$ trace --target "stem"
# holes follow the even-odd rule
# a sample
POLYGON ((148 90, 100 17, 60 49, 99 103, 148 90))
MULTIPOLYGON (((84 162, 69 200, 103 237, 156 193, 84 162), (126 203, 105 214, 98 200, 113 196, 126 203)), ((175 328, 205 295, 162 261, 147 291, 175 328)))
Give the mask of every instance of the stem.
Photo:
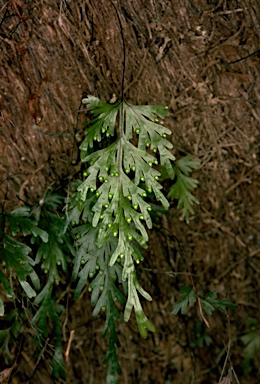
POLYGON ((122 72, 121 91, 121 99, 123 102, 124 94, 124 84, 125 76, 126 58, 126 50, 125 41, 124 37, 123 28, 119 14, 117 7, 115 5, 112 0, 110 0, 111 3, 116 13, 120 29, 121 36, 122 42, 123 53, 122 72))
POLYGON ((119 217, 118 227, 119 233, 120 231, 120 226, 123 214, 123 209, 121 205, 121 195, 120 197, 121 191, 121 176, 123 172, 122 162, 123 152, 123 146, 124 126, 124 102, 125 101, 121 100, 119 114, 119 134, 120 136, 118 144, 117 161, 118 172, 117 185, 118 195, 119 193, 118 200, 118 219, 119 217))
POLYGON ((119 139, 118 154, 117 159, 118 171, 119 175, 118 177, 120 180, 121 170, 123 173, 122 164, 122 152, 123 150, 122 145, 124 134, 124 101, 122 100, 120 104, 119 117, 119 134, 120 138, 119 139))

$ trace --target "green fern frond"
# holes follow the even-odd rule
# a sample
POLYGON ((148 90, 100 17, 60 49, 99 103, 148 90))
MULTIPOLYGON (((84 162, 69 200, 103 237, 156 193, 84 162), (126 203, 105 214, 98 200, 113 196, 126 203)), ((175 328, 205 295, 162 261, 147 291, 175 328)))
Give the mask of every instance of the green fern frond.
MULTIPOLYGON (((137 292, 143 294, 146 298, 151 299, 149 295, 141 288, 135 277, 135 268, 134 263, 139 263, 143 258, 138 246, 147 248, 148 235, 146 229, 153 227, 149 212, 151 208, 147 200, 147 193, 153 193, 156 199, 167 209, 170 205, 161 191, 162 187, 158 180, 161 174, 154 167, 160 163, 168 169, 171 177, 175 176, 170 162, 176 159, 169 151, 173 146, 165 137, 172 132, 159 123, 158 117, 162 119, 169 114, 165 106, 135 106, 124 101, 120 101, 114 104, 109 104, 89 95, 83 102, 95 117, 87 128, 86 137, 80 147, 82 161, 88 165, 84 173, 85 179, 77 188, 77 194, 74 198, 79 212, 83 210, 87 200, 95 195, 95 204, 91 207, 93 215, 89 223, 94 227, 99 227, 95 241, 97 248, 102 248, 111 237, 117 238, 117 245, 111 254, 109 263, 110 269, 114 266, 118 258, 122 260, 123 269, 122 276, 123 281, 128 280, 128 300, 124 319, 129 319, 132 307, 135 309, 137 321, 142 330, 141 334, 146 337, 145 327, 150 330, 154 330, 143 314, 137 292), (95 141, 101 142, 105 137, 112 136, 117 132, 117 136, 111 144, 103 149, 89 153, 89 149, 93 147, 95 141), (138 146, 133 145, 132 140, 138 140, 138 146), (157 151, 159 160, 157 160, 157 151)), ((72 203, 70 218, 77 223, 79 222, 79 215, 72 203)), ((80 263, 76 262, 74 271, 79 268, 80 263)), ((101 284, 101 277, 97 284, 101 284)), ((84 267, 86 272, 88 267, 84 267)))
POLYGON ((122 278, 122 272, 121 259, 112 267, 109 266, 110 258, 111 254, 116 247, 117 239, 113 236, 108 239, 102 247, 98 248, 96 245, 96 239, 99 229, 100 224, 95 228, 91 224, 87 223, 73 229, 73 233, 76 238, 77 253, 74 261, 73 280, 79 275, 79 280, 76 288, 74 292, 74 297, 78 298, 84 286, 89 282, 89 292, 91 292, 91 303, 94 308, 93 315, 97 316, 101 310, 106 312, 106 320, 102 336, 104 337, 109 334, 108 350, 104 362, 109 364, 108 376, 107 381, 117 383, 116 375, 121 373, 121 371, 116 351, 116 347, 120 346, 116 330, 116 321, 123 322, 115 303, 119 303, 123 307, 125 304, 125 294, 119 289, 118 284, 123 285, 122 278))
MULTIPOLYGON (((0 221, 1 225, 0 232, 0 260, 2 265, 4 265, 7 270, 13 269, 22 287, 29 298, 35 297, 36 293, 34 289, 40 289, 40 281, 34 269, 35 262, 29 254, 31 253, 31 248, 25 244, 8 235, 8 231, 12 233, 13 237, 21 231, 25 237, 26 236, 32 234, 35 238, 40 237, 45 243, 48 239, 48 235, 47 232, 38 227, 38 223, 35 221, 29 218, 30 210, 28 207, 21 207, 8 214, 0 213, 0 221), (34 287, 33 288, 28 281, 29 276, 34 287)), ((0 279, 5 289, 8 296, 13 295, 10 285, 2 271, 0 271, 0 279)), ((4 314, 3 300, 1 298, 0 303, 0 315, 4 314)))
POLYGON ((6 215, 6 219, 8 220, 10 228, 11 231, 13 236, 16 236, 19 231, 21 231, 25 237, 26 236, 30 234, 31 234, 35 237, 39 236, 42 240, 43 242, 47 242, 48 240, 48 235, 45 231, 38 227, 38 223, 29 218, 30 214, 31 214, 30 209, 31 208, 27 207, 23 206, 13 211, 9 214, 6 215))
MULTIPOLYGON (((32 286, 28 283, 27 278, 29 276, 35 288, 38 289, 40 288, 40 282, 38 277, 33 268, 35 262, 29 255, 31 248, 7 235, 3 235, 3 243, 0 247, 1 259, 5 266, 9 270, 13 268, 20 283, 29 298, 35 297, 36 293, 32 286)), ((3 275, 1 275, 1 280, 3 284, 7 282, 3 280, 3 275)))
POLYGON ((40 306, 33 318, 31 322, 37 326, 37 331, 36 335, 39 338, 40 346, 42 337, 46 338, 49 334, 48 323, 48 318, 54 327, 55 340, 54 353, 52 363, 52 373, 55 378, 59 378, 60 377, 64 379, 66 378, 65 367, 65 363, 63 358, 62 349, 62 332, 60 320, 60 306, 57 306, 54 299, 53 300, 52 295, 54 279, 50 277, 45 286, 38 296, 35 299, 34 304, 40 306))
POLYGON ((194 213, 193 207, 194 203, 199 205, 199 202, 196 197, 191 192, 196 188, 198 184, 197 180, 189 176, 193 170, 197 169, 200 163, 191 156, 189 155, 175 162, 173 166, 173 170, 175 177, 174 183, 171 187, 167 197, 172 200, 177 200, 178 202, 177 209, 183 209, 182 215, 188 223, 190 215, 194 213))
MULTIPOLYGON (((122 321, 118 311, 114 304, 114 299, 124 307, 124 320, 129 321, 133 309, 141 336, 147 338, 147 331, 155 331, 153 324, 148 320, 142 308, 139 295, 148 300, 152 300, 151 296, 142 288, 137 278, 136 267, 143 259, 142 249, 147 247, 148 237, 147 228, 152 229, 151 206, 155 199, 166 211, 169 207, 169 203, 162 191, 162 186, 159 181, 161 175, 158 169, 159 165, 166 169, 168 176, 173 179, 177 171, 182 173, 178 180, 183 176, 187 177, 186 172, 193 168, 195 162, 180 164, 178 169, 171 163, 176 159, 170 151, 174 145, 165 137, 172 132, 162 125, 162 120, 169 114, 166 106, 136 106, 122 100, 112 104, 106 103, 93 96, 88 96, 83 102, 94 117, 86 126, 86 136, 81 146, 81 160, 86 167, 83 173, 83 182, 77 181, 73 186, 74 191, 67 206, 67 216, 73 228, 72 232, 76 239, 75 245, 77 249, 72 276, 73 280, 79 278, 74 297, 78 298, 84 286, 88 283, 91 294, 91 303, 94 307, 93 315, 97 315, 101 310, 106 312, 106 323, 103 335, 109 334, 109 348, 104 362, 109 362, 107 383, 117 383, 116 375, 120 370, 116 354, 116 346, 120 345, 116 333, 115 321, 122 321), (94 150, 94 142, 99 142, 98 150, 94 150), (111 139, 107 145, 107 138, 111 139)), ((191 183, 185 179, 178 197, 181 206, 184 202, 186 210, 190 209, 193 202, 187 194, 191 189, 191 183)))
POLYGON ((209 317, 215 309, 224 310, 225 308, 229 308, 234 309, 238 307, 236 304, 232 303, 227 300, 223 299, 223 300, 217 298, 217 291, 212 291, 207 293, 204 298, 199 296, 195 291, 193 287, 186 286, 182 286, 179 295, 182 298, 174 304, 174 308, 172 312, 173 315, 177 315, 180 310, 182 314, 186 314, 188 306, 193 307, 196 302, 200 299, 201 307, 209 317))

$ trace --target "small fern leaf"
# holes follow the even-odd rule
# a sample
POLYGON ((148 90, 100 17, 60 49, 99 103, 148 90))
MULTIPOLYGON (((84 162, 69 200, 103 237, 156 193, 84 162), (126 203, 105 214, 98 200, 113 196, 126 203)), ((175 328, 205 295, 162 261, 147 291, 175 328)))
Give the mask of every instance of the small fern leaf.
POLYGON ((179 159, 175 164, 180 170, 184 175, 189 176, 192 171, 198 169, 200 165, 200 161, 196 159, 194 159, 194 157, 190 155, 188 155, 184 157, 179 159))
POLYGON ((192 170, 198 168, 199 162, 195 160, 192 160, 191 156, 187 156, 182 159, 175 162, 173 169, 176 179, 174 183, 171 187, 167 197, 173 200, 177 200, 178 202, 177 209, 183 209, 182 215, 188 223, 190 215, 194 213, 193 206, 195 204, 199 204, 199 202, 192 192, 198 185, 198 181, 189 176, 192 170))
POLYGON ((85 140, 81 144, 80 148, 83 153, 87 153, 88 149, 93 147, 94 141, 101 141, 103 136, 112 136, 114 135, 116 120, 119 109, 119 104, 112 104, 106 103, 93 96, 89 96, 81 101, 86 104, 88 108, 95 117, 99 116, 93 120, 89 122, 89 125, 86 131, 86 136, 85 140))
POLYGON ((181 299, 174 304, 174 308, 172 312, 173 315, 177 315, 177 314, 180 310, 182 314, 186 314, 187 309, 188 305, 191 307, 193 307, 197 299, 196 293, 194 291, 192 287, 184 286, 182 286, 180 290, 179 296, 181 296, 181 299))
POLYGON ((217 291, 212 291, 208 293, 207 293, 205 297, 204 298, 200 298, 202 307, 207 315, 210 316, 215 309, 223 310, 228 307, 228 308, 235 309, 238 307, 236 304, 232 303, 227 300, 221 300, 217 298, 217 291))
POLYGON ((25 207, 21 207, 11 212, 10 214, 6 215, 6 217, 9 223, 11 231, 13 236, 16 236, 19 231, 21 231, 25 237, 26 236, 32 233, 34 237, 40 236, 39 237, 43 240, 41 241, 47 242, 48 240, 48 236, 47 232, 38 227, 38 223, 34 221, 27 217, 29 214, 29 208, 25 207), (25 209, 20 209, 22 208, 27 208, 25 209))
MULTIPOLYGON (((1 257, 2 261, 4 261, 7 269, 14 269, 20 283, 29 298, 36 296, 36 294, 34 290, 26 280, 30 274, 32 281, 36 288, 39 288, 39 279, 35 272, 33 268, 35 262, 29 255, 31 248, 20 242, 19 242, 7 235, 3 235, 3 245, 1 257)), ((3 281, 6 286, 6 282, 7 281, 3 280, 3 281)))
POLYGON ((135 271, 131 271, 133 272, 128 276, 128 297, 127 302, 125 308, 124 319, 127 322, 130 318, 131 313, 134 308, 137 323, 139 331, 142 337, 145 338, 147 337, 147 330, 150 330, 151 332, 155 332, 155 329, 152 323, 148 319, 145 315, 142 308, 138 295, 137 290, 148 300, 152 300, 149 294, 142 289, 139 284, 136 277, 135 271))

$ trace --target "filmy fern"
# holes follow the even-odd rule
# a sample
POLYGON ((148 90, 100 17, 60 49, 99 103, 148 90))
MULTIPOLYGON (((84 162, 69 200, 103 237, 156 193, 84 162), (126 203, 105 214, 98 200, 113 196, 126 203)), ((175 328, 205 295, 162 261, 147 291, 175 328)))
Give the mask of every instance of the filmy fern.
POLYGON ((176 161, 173 165, 173 169, 175 176, 175 181, 172 185, 168 194, 168 198, 172 200, 177 200, 178 202, 177 209, 183 209, 182 215, 189 223, 189 216, 194 213, 193 207, 192 207, 194 203, 199 204, 199 202, 196 198, 191 192, 196 188, 198 184, 197 180, 189 176, 191 172, 199 167, 200 162, 189 155, 188 155, 176 161))
MULTIPOLYGON (((14 297, 12 285, 9 280, 8 270, 15 272, 14 277, 17 277, 28 298, 34 298, 34 307, 36 311, 30 322, 37 326, 35 335, 40 349, 42 344, 42 339, 49 335, 49 318, 53 324, 55 337, 54 354, 52 365, 53 369, 53 376, 66 378, 62 353, 62 335, 60 321, 61 306, 56 305, 55 298, 53 294, 53 290, 54 284, 58 284, 60 279, 60 272, 58 269, 61 267, 64 273, 66 271, 67 263, 70 259, 70 254, 74 255, 74 250, 69 236, 69 232, 65 233, 66 227, 65 214, 63 219, 55 212, 62 207, 64 203, 64 198, 58 195, 53 194, 46 196, 43 203, 35 206, 31 208, 27 207, 21 207, 8 214, 1 213, 0 218, 1 223, 0 236, 0 258, 1 264, 0 277, 0 281, 3 285, 7 296, 10 298, 14 297), (37 248, 36 257, 32 256, 32 248, 25 244, 15 239, 10 235, 30 236, 30 241, 35 250, 37 248), (41 264, 41 268, 44 273, 40 275, 35 269, 37 264, 41 264), (29 285, 28 276, 32 282, 34 286, 29 285), (37 294, 43 283, 45 283, 41 291, 37 294)), ((3 299, 0 296, 0 316, 4 315, 3 299)), ((10 337, 3 339, 3 343, 7 343, 5 347, 7 350, 10 337)), ((7 330, 3 330, 0 339, 6 335, 7 330)), ((17 320, 13 318, 13 324, 17 324, 17 320)), ((9 314, 5 316, 4 320, 8 319, 9 314)), ((10 329, 14 329, 12 324, 10 329)))
MULTIPOLYGON (((159 181, 161 175, 157 166, 163 167, 171 179, 177 176, 176 184, 183 181, 182 176, 195 167, 195 162, 179 163, 175 170, 172 163, 176 159, 170 151, 173 146, 165 137, 172 132, 158 121, 168 116, 168 108, 164 106, 135 106, 122 100, 112 104, 106 103, 93 96, 88 96, 83 102, 94 118, 87 125, 86 136, 81 146, 81 161, 87 165, 83 174, 84 180, 73 183, 75 192, 70 199, 68 215, 70 223, 74 226, 73 232, 77 239, 78 251, 74 261, 73 279, 80 278, 75 293, 77 297, 86 283, 90 282, 89 289, 92 293, 91 301, 95 308, 93 314, 97 315, 101 309, 106 311, 107 317, 104 333, 110 332, 109 349, 105 361, 110 360, 111 369, 118 372, 114 346, 119 343, 115 331, 115 319, 120 321, 120 317, 113 303, 118 300, 124 308, 124 320, 128 321, 133 309, 141 336, 147 338, 147 330, 156 331, 144 313, 140 300, 140 295, 149 300, 153 299, 141 286, 136 275, 136 264, 143 260, 142 248, 146 248, 148 239, 147 228, 151 230, 152 224, 151 214, 152 209, 150 197, 160 203, 166 211, 169 207, 169 203, 162 191, 162 186, 159 181), (115 286, 115 279, 124 287, 123 292, 115 286), (110 144, 101 145, 111 138, 110 144)), ((190 191, 197 185, 189 180, 177 193, 173 191, 171 197, 178 199, 184 207, 187 219, 192 210, 191 205, 198 200, 190 198, 190 191)), ((111 381, 113 375, 109 375, 111 381)))
MULTIPOLYGON (((48 234, 48 238, 47 242, 38 244, 38 248, 35 260, 35 264, 40 264, 43 271, 46 276, 46 281, 44 287, 35 298, 34 303, 38 308, 32 320, 33 324, 37 325, 37 328, 40 333, 40 338, 48 336, 48 320, 49 318, 54 327, 55 341, 53 361, 52 362, 53 376, 57 378, 60 377, 65 378, 65 366, 62 353, 62 333, 60 319, 60 314, 64 309, 61 305, 57 305, 53 292, 54 286, 59 284, 61 272, 66 272, 67 268, 67 264, 70 260, 70 254, 74 255, 74 251, 66 224, 65 216, 60 217, 57 213, 58 208, 63 204, 64 198, 61 196, 53 194, 46 197, 43 205, 38 205, 33 209, 35 217, 38 223, 38 227, 42 228, 48 234)), ((35 237, 31 240, 35 242, 35 237)))
MULTIPOLYGON (((145 291, 138 280, 136 267, 144 259, 143 249, 147 248, 148 236, 147 229, 152 229, 152 219, 157 212, 166 213, 170 204, 162 191, 161 170, 173 181, 168 197, 173 200, 178 200, 178 208, 182 208, 186 221, 193 212, 192 205, 198 202, 191 192, 198 185, 189 175, 199 164, 189 156, 175 162, 175 157, 170 151, 173 146, 165 137, 172 132, 161 123, 168 114, 167 106, 134 106, 122 100, 113 104, 105 103, 92 95, 83 100, 93 117, 86 125, 86 136, 80 147, 82 163, 86 164, 82 180, 77 180, 72 183, 73 194, 67 199, 66 214, 60 213, 64 198, 54 194, 47 195, 41 203, 31 208, 23 207, 8 214, 0 214, 0 258, 1 263, 0 280, 8 297, 14 297, 12 285, 9 280, 8 269, 14 271, 27 296, 34 301, 32 323, 37 329, 36 335, 39 341, 48 336, 52 323, 55 336, 53 365, 53 376, 66 378, 62 350, 62 337, 60 315, 64 310, 63 306, 57 303, 55 286, 59 284, 61 274, 66 272, 68 263, 73 263, 72 280, 78 282, 73 297, 78 298, 87 283, 94 315, 104 311, 106 318, 102 337, 108 336, 108 350, 103 362, 109 364, 107 380, 107 384, 117 384, 117 376, 121 371, 118 361, 116 349, 120 344, 117 332, 117 322, 128 321, 133 310, 141 336, 146 339, 148 331, 155 331, 153 324, 146 316, 141 305, 140 296, 152 301, 150 294, 145 291), (13 237, 20 234, 30 237, 32 247, 19 241, 13 237), (75 238, 74 248, 71 236, 75 238), (40 264, 43 274, 39 275, 40 268, 40 264), (124 309, 123 319, 120 313, 124 309)), ((4 315, 4 304, 0 296, 0 315, 4 315)))
POLYGON ((151 206, 146 200, 147 192, 153 192, 157 200, 161 202, 165 209, 169 208, 169 203, 161 191, 162 187, 158 181, 160 174, 153 166, 158 164, 157 153, 161 165, 165 166, 170 176, 174 176, 171 162, 176 158, 167 150, 172 148, 172 144, 165 137, 172 132, 158 123, 158 117, 162 119, 168 114, 166 107, 156 106, 135 106, 122 101, 112 105, 105 103, 94 97, 90 96, 83 101, 95 116, 86 132, 86 137, 80 147, 82 162, 86 162, 85 180, 78 186, 76 199, 79 212, 83 209, 89 192, 96 196, 92 206, 93 216, 90 222, 93 227, 99 226, 95 240, 97 248, 102 248, 110 236, 114 236, 117 240, 117 245, 109 259, 109 266, 113 267, 119 258, 123 265, 122 280, 128 282, 128 291, 124 317, 125 321, 129 320, 133 307, 135 312, 138 326, 142 336, 147 337, 147 329, 153 331, 154 327, 145 316, 139 298, 139 294, 151 301, 150 296, 140 285, 136 277, 135 263, 139 263, 143 258, 138 246, 147 247, 148 235, 145 226, 152 228, 152 222, 149 213, 151 206), (115 134, 117 128, 119 133, 112 144, 103 149, 90 153, 95 141, 100 141, 104 138, 115 134), (137 141, 137 147, 131 142, 135 137, 137 141), (118 114, 119 118, 118 127, 116 126, 118 114))
POLYGON ((182 314, 186 314, 188 306, 193 307, 195 303, 199 300, 202 308, 209 317, 215 309, 223 310, 228 307, 233 309, 238 308, 236 304, 232 303, 225 299, 217 299, 217 291, 213 291, 209 292, 203 297, 199 296, 196 292, 193 287, 183 285, 180 290, 179 296, 182 298, 174 304, 174 308, 172 314, 176 315, 180 310, 182 314))
MULTIPOLYGON (((42 229, 38 228, 37 223, 29 218, 30 212, 29 208, 25 207, 21 207, 8 214, 0 214, 0 220, 1 224, 0 229, 0 256, 1 266, 8 270, 13 269, 22 287, 29 298, 35 297, 36 293, 34 289, 39 289, 40 287, 40 280, 34 269, 35 262, 29 255, 31 251, 30 247, 7 234, 5 228, 7 227, 14 237, 20 230, 24 236, 32 234, 35 238, 40 237, 43 242, 48 242, 48 234, 42 229), (33 283, 34 288, 29 283, 27 279, 28 275, 33 283)), ((0 270, 0 279, 5 289, 7 296, 12 297, 14 296, 11 286, 3 271, 0 270)), ((4 315, 4 308, 2 299, 0 297, 0 315, 4 315)))

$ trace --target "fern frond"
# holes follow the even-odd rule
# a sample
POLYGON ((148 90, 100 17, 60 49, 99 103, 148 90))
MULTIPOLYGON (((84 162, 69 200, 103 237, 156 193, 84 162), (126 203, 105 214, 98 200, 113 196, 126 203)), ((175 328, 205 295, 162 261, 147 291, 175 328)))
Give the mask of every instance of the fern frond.
POLYGON ((217 291, 212 291, 207 293, 204 298, 200 297, 195 291, 193 287, 186 286, 182 286, 178 295, 182 298, 174 304, 174 308, 172 312, 173 315, 177 315, 180 310, 182 314, 186 314, 188 306, 193 307, 196 301, 200 300, 201 306, 205 313, 210 316, 215 309, 223 310, 228 307, 234 309, 238 307, 236 304, 232 303, 227 300, 222 300, 217 298, 217 291))
POLYGON ((11 213, 6 215, 6 217, 9 223, 10 229, 12 233, 13 237, 14 235, 15 237, 20 230, 22 232, 24 236, 31 234, 35 237, 39 236, 42 240, 43 242, 47 242, 48 240, 48 236, 47 232, 38 227, 38 223, 29 218, 31 211, 29 207, 24 206, 12 211, 11 213))
POLYGON ((178 202, 177 209, 183 209, 182 215, 188 223, 190 215, 194 213, 193 207, 194 203, 199 205, 199 202, 196 197, 191 192, 196 188, 199 181, 189 176, 192 171, 198 168, 200 162, 194 159, 189 155, 175 162, 172 167, 174 172, 175 178, 173 185, 171 187, 167 197, 172 200, 177 200, 178 202))
MULTIPOLYGON (((165 137, 172 132, 162 125, 161 121, 169 114, 166 106, 136 106, 122 100, 112 104, 106 103, 93 96, 88 96, 83 102, 94 117, 86 126, 86 136, 81 146, 81 160, 86 166, 83 176, 83 181, 75 183, 74 192, 68 204, 68 218, 73 227, 72 232, 76 238, 77 253, 74 260, 73 280, 79 279, 74 298, 78 297, 87 282, 91 293, 91 302, 94 307, 93 315, 97 315, 102 310, 106 311, 106 322, 104 334, 109 333, 109 346, 105 361, 110 362, 107 382, 116 383, 116 373, 120 373, 116 353, 118 342, 116 334, 115 320, 122 321, 114 303, 116 299, 124 308, 124 320, 129 321, 133 309, 141 336, 147 338, 147 331, 155 331, 153 324, 148 320, 142 308, 139 295, 148 300, 152 300, 151 296, 142 288, 137 278, 136 267, 143 259, 142 248, 147 248, 148 236, 147 230, 152 226, 150 197, 162 205, 165 211, 169 208, 169 203, 162 191, 162 186, 159 181, 161 175, 157 166, 163 166, 172 180, 180 167, 185 177, 186 167, 188 171, 193 165, 179 163, 179 168, 175 170, 172 163, 176 159, 170 151, 174 145, 165 137), (93 150, 94 142, 99 142, 98 149, 106 141, 104 149, 93 150), (115 282, 115 278, 124 288, 124 294, 115 282), (111 141, 107 146, 107 140, 110 136, 111 141)), ((192 188, 187 179, 178 196, 180 203, 189 208, 192 202, 187 194, 183 195, 192 188)))
POLYGON ((91 292, 91 303, 94 308, 93 315, 97 316, 101 310, 106 312, 106 320, 102 336, 104 337, 109 334, 108 350, 103 363, 109 363, 108 378, 108 382, 117 382, 116 375, 121 373, 116 350, 120 345, 116 330, 116 321, 123 322, 115 303, 119 303, 123 307, 125 304, 125 294, 119 289, 118 284, 122 285, 122 273, 121 258, 112 268, 109 265, 111 254, 116 247, 117 239, 113 236, 108 239, 102 247, 98 248, 96 245, 96 238, 98 234, 100 224, 95 228, 91 224, 87 223, 73 229, 73 233, 77 239, 76 244, 78 250, 74 261, 73 278, 80 277, 73 297, 78 298, 84 286, 89 282, 89 292, 91 292))
MULTIPOLYGON (((110 250, 107 268, 112 271, 118 260, 123 267, 122 272, 122 280, 127 282, 128 288, 127 301, 124 319, 128 320, 133 308, 136 314, 137 322, 142 336, 147 337, 146 329, 155 330, 144 314, 138 296, 138 292, 150 301, 150 295, 143 290, 136 278, 135 265, 144 259, 140 249, 147 247, 148 236, 146 228, 152 228, 152 222, 150 214, 151 207, 147 199, 147 194, 153 194, 156 200, 162 204, 164 209, 168 209, 169 203, 162 192, 162 187, 158 180, 161 173, 155 168, 160 163, 167 168, 170 177, 175 177, 171 162, 176 159, 169 150, 174 146, 165 138, 171 131, 159 123, 158 118, 163 119, 169 114, 166 106, 136 106, 121 100, 114 104, 109 104, 89 95, 83 102, 95 117, 87 126, 86 137, 80 147, 82 161, 88 165, 84 173, 85 180, 77 186, 77 192, 71 200, 70 220, 78 224, 80 219, 79 212, 84 210, 87 204, 94 214, 85 218, 89 223, 73 231, 80 237, 80 231, 86 231, 77 243, 81 245, 74 267, 73 278, 75 278, 80 268, 80 259, 84 249, 84 259, 87 259, 85 267, 79 272, 79 287, 82 288, 90 273, 94 273, 94 260, 85 251, 84 244, 91 239, 92 245, 94 239, 97 249, 102 249, 114 238, 114 248, 110 250), (100 142, 109 136, 113 136, 117 131, 117 136, 111 144, 105 148, 91 153, 90 150, 96 141, 100 142), (92 237, 93 228, 97 228, 96 237, 92 237), (133 144, 136 139, 139 145, 133 144), (93 201, 92 207, 88 202, 93 201)), ((92 302, 96 302, 98 295, 98 287, 105 285, 105 276, 97 276, 91 284, 92 294, 92 302)), ((102 293, 94 311, 99 311, 108 299, 106 293, 102 293)), ((95 250, 97 256, 99 251, 95 250)))

